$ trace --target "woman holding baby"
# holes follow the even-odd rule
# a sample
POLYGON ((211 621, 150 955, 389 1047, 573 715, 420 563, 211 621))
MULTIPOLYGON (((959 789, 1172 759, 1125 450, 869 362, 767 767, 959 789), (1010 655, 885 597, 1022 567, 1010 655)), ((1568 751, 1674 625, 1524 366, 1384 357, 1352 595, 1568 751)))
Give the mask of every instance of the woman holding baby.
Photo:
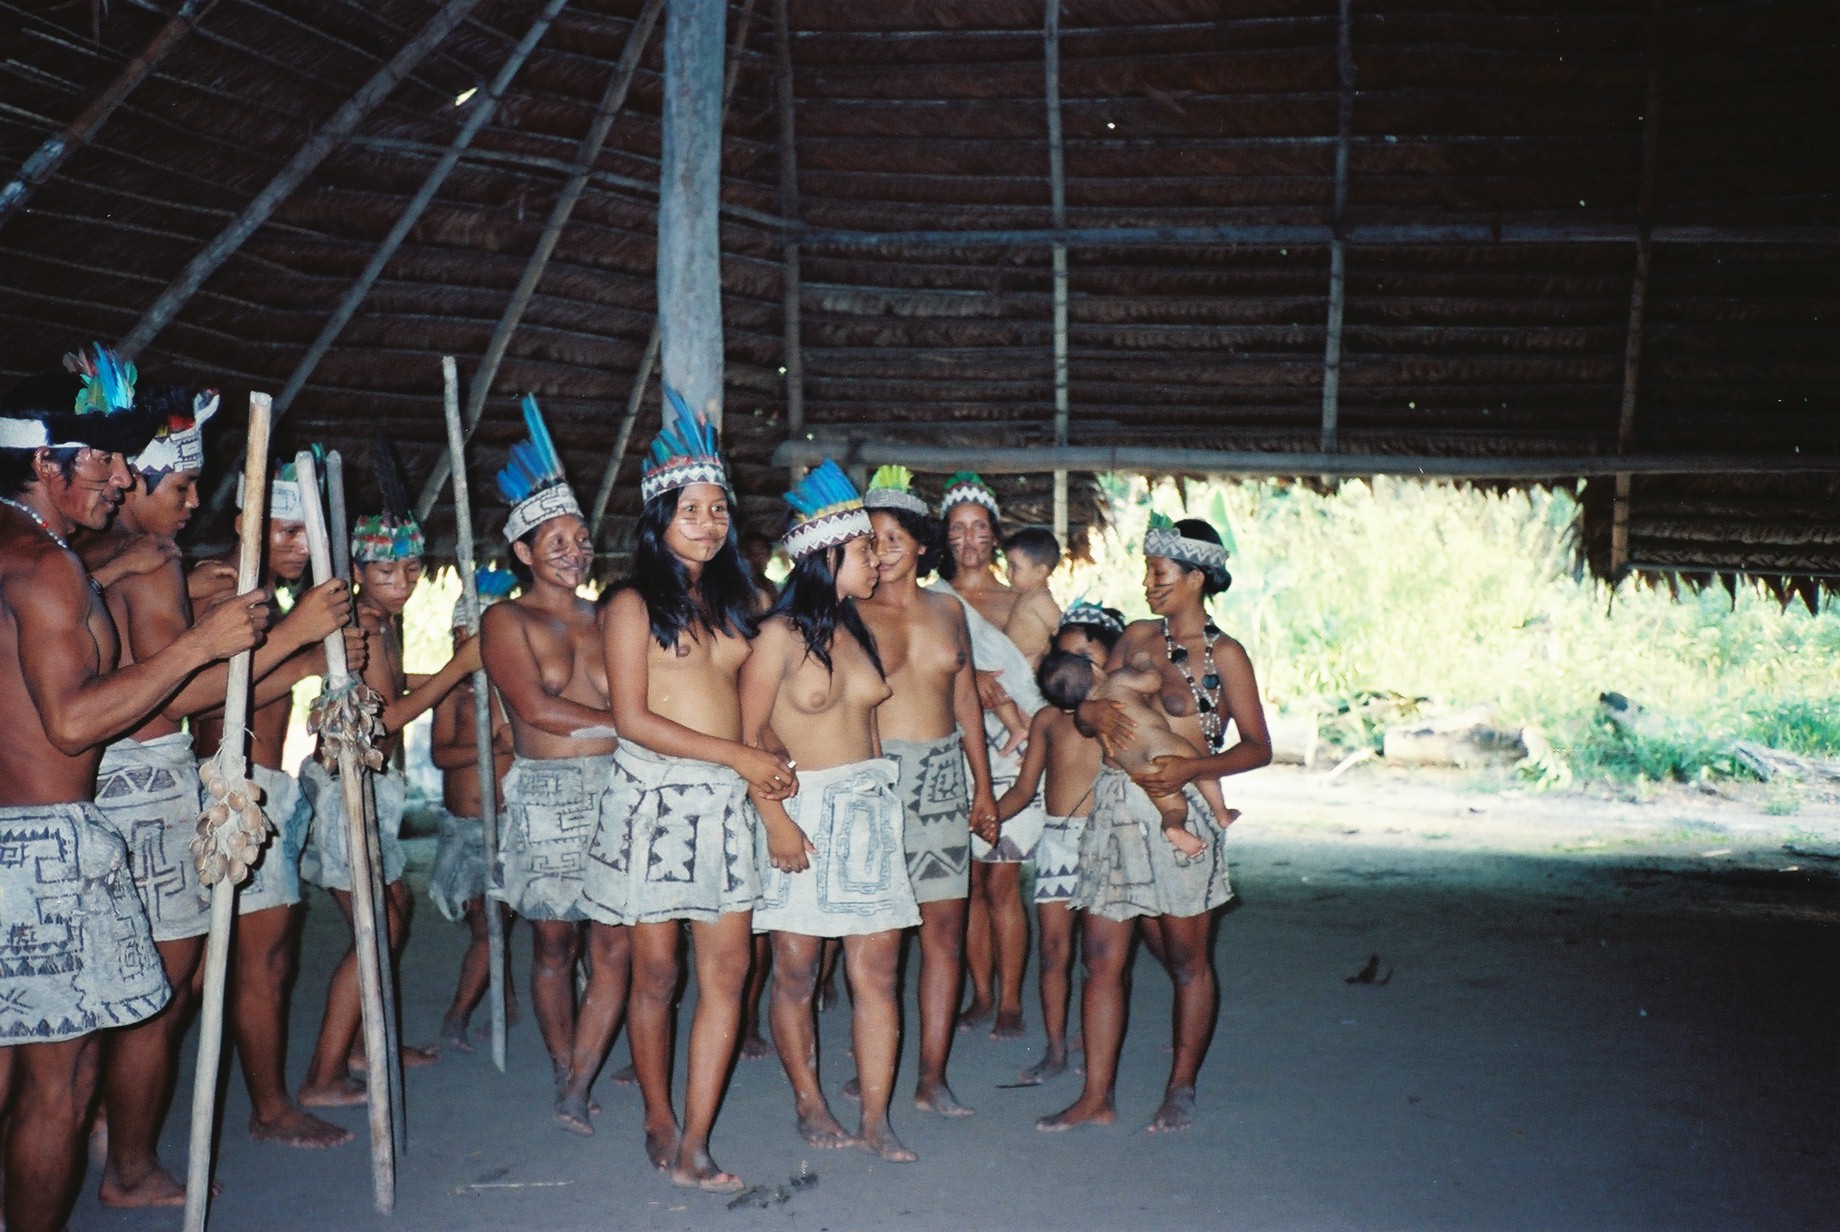
POLYGON ((1160 950, 1174 985, 1173 1059, 1164 1099, 1147 1127, 1152 1133, 1187 1129, 1192 1122, 1196 1078, 1213 1031, 1219 995, 1208 947, 1210 914, 1231 898, 1223 827, 1195 784, 1261 767, 1270 761, 1271 745, 1253 668, 1242 646, 1215 626, 1205 604, 1230 586, 1226 548, 1206 521, 1153 519, 1145 538, 1145 595, 1154 618, 1131 623, 1109 656, 1107 672, 1150 669, 1161 678, 1154 698, 1174 734, 1188 740, 1196 755, 1164 755, 1132 779, 1117 757, 1131 748, 1136 728, 1116 703, 1095 699, 1080 706, 1080 718, 1095 731, 1110 754, 1095 786, 1091 818, 1081 843, 1079 884, 1072 906, 1083 912, 1085 1083, 1081 1097, 1067 1109, 1036 1122, 1039 1130, 1054 1131, 1115 1121, 1114 1086, 1126 1008, 1126 973, 1134 934, 1140 922, 1160 950), (1156 798, 1178 795, 1189 801, 1188 831, 1201 843, 1197 855, 1184 855, 1165 834, 1156 798), (1238 739, 1227 745, 1229 723, 1238 739))

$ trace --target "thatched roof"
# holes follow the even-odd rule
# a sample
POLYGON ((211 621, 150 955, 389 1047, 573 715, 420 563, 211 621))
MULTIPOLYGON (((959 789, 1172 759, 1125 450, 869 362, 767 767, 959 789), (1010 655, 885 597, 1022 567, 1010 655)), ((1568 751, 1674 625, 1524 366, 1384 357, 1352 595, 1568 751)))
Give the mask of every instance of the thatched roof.
MULTIPOLYGON (((1321 449, 1332 239, 1340 235, 1346 264, 1336 448, 1345 452, 1496 457, 1617 453, 1840 455, 1840 23, 1823 0, 1710 4, 1615 0, 1353 5, 1343 58, 1336 0, 1060 0, 1065 228, 1052 234, 1042 0, 789 0, 796 203, 782 200, 774 0, 734 1, 729 20, 741 47, 723 148, 727 441, 751 520, 772 521, 786 473, 771 457, 786 435, 783 243, 799 241, 805 431, 824 437, 1043 447, 1053 443, 1053 239, 1068 243, 1069 441, 1233 450, 1321 449), (1631 420, 1622 422, 1639 234, 1651 234, 1631 420)), ((443 7, 434 0, 190 0, 199 17, 83 145, 1 223, 0 379, 43 367, 78 339, 127 337, 170 283, 443 7)), ((307 379, 278 430, 286 447, 320 439, 360 458, 381 423, 418 487, 441 449, 438 357, 476 369, 566 181, 641 7, 639 0, 572 0, 538 42, 504 99, 307 379)), ((471 112, 544 3, 481 0, 190 295, 140 354, 144 370, 207 378, 237 407, 247 389, 280 390, 471 112)), ((652 331, 662 49, 654 31, 589 181, 500 365, 472 456, 477 494, 517 433, 515 395, 536 392, 586 493, 600 476, 652 331)), ((1621 564, 1840 578, 1840 475, 1636 477, 1621 564)), ((179 0, 0 0, 0 173, 8 174, 84 111, 162 29, 179 0)), ((654 377, 611 506, 611 547, 637 510, 634 460, 658 421, 654 377)), ((1610 479, 1592 481, 1586 530, 1600 567, 1610 566, 1610 479)), ((1047 519, 1046 474, 1000 478, 1019 518, 1047 519)), ((1092 485, 1074 483, 1073 522, 1094 517, 1092 485)), ((224 467, 241 447, 231 430, 212 449, 224 467)))

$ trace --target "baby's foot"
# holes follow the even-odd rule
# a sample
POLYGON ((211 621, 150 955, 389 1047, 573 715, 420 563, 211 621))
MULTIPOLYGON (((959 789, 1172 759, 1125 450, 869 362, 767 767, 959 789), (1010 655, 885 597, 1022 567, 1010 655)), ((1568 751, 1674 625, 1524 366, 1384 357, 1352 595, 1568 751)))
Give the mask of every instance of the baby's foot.
POLYGON ((1202 840, 1181 826, 1166 826, 1162 832, 1171 845, 1182 855, 1191 859, 1198 856, 1204 851, 1206 846, 1202 840))
POLYGON ((1029 731, 1025 728, 1019 731, 1011 731, 1008 742, 999 749, 999 756, 1008 757, 1020 750, 1026 742, 1029 731))

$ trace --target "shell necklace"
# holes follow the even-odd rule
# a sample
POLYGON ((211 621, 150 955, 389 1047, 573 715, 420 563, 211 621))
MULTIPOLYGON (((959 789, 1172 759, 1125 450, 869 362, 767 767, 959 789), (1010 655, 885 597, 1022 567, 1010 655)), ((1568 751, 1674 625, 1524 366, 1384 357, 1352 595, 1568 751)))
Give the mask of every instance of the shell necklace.
POLYGON ((1214 658, 1213 648, 1223 632, 1209 618, 1204 627, 1205 645, 1202 677, 1198 682, 1188 663, 1189 653, 1187 647, 1177 643, 1171 634, 1168 618, 1163 617, 1162 626, 1168 659, 1181 673, 1195 702, 1203 731, 1211 752, 1220 752, 1224 743, 1224 723, 1220 709, 1222 680, 1214 658))
POLYGON ((58 546, 66 551, 71 550, 66 539, 53 530, 37 511, 24 503, 5 497, 0 497, 0 502, 25 515, 50 537, 58 546))

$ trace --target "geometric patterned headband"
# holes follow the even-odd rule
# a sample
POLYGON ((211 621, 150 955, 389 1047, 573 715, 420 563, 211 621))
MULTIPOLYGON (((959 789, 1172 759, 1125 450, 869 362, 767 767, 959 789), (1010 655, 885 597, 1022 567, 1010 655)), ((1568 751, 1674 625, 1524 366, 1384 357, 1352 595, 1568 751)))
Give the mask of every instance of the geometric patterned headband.
POLYGON ((1224 546, 1203 540, 1184 537, 1169 519, 1159 514, 1152 514, 1150 527, 1145 534, 1143 549, 1145 557, 1160 557, 1173 560, 1213 574, 1229 574, 1227 550, 1224 546))

